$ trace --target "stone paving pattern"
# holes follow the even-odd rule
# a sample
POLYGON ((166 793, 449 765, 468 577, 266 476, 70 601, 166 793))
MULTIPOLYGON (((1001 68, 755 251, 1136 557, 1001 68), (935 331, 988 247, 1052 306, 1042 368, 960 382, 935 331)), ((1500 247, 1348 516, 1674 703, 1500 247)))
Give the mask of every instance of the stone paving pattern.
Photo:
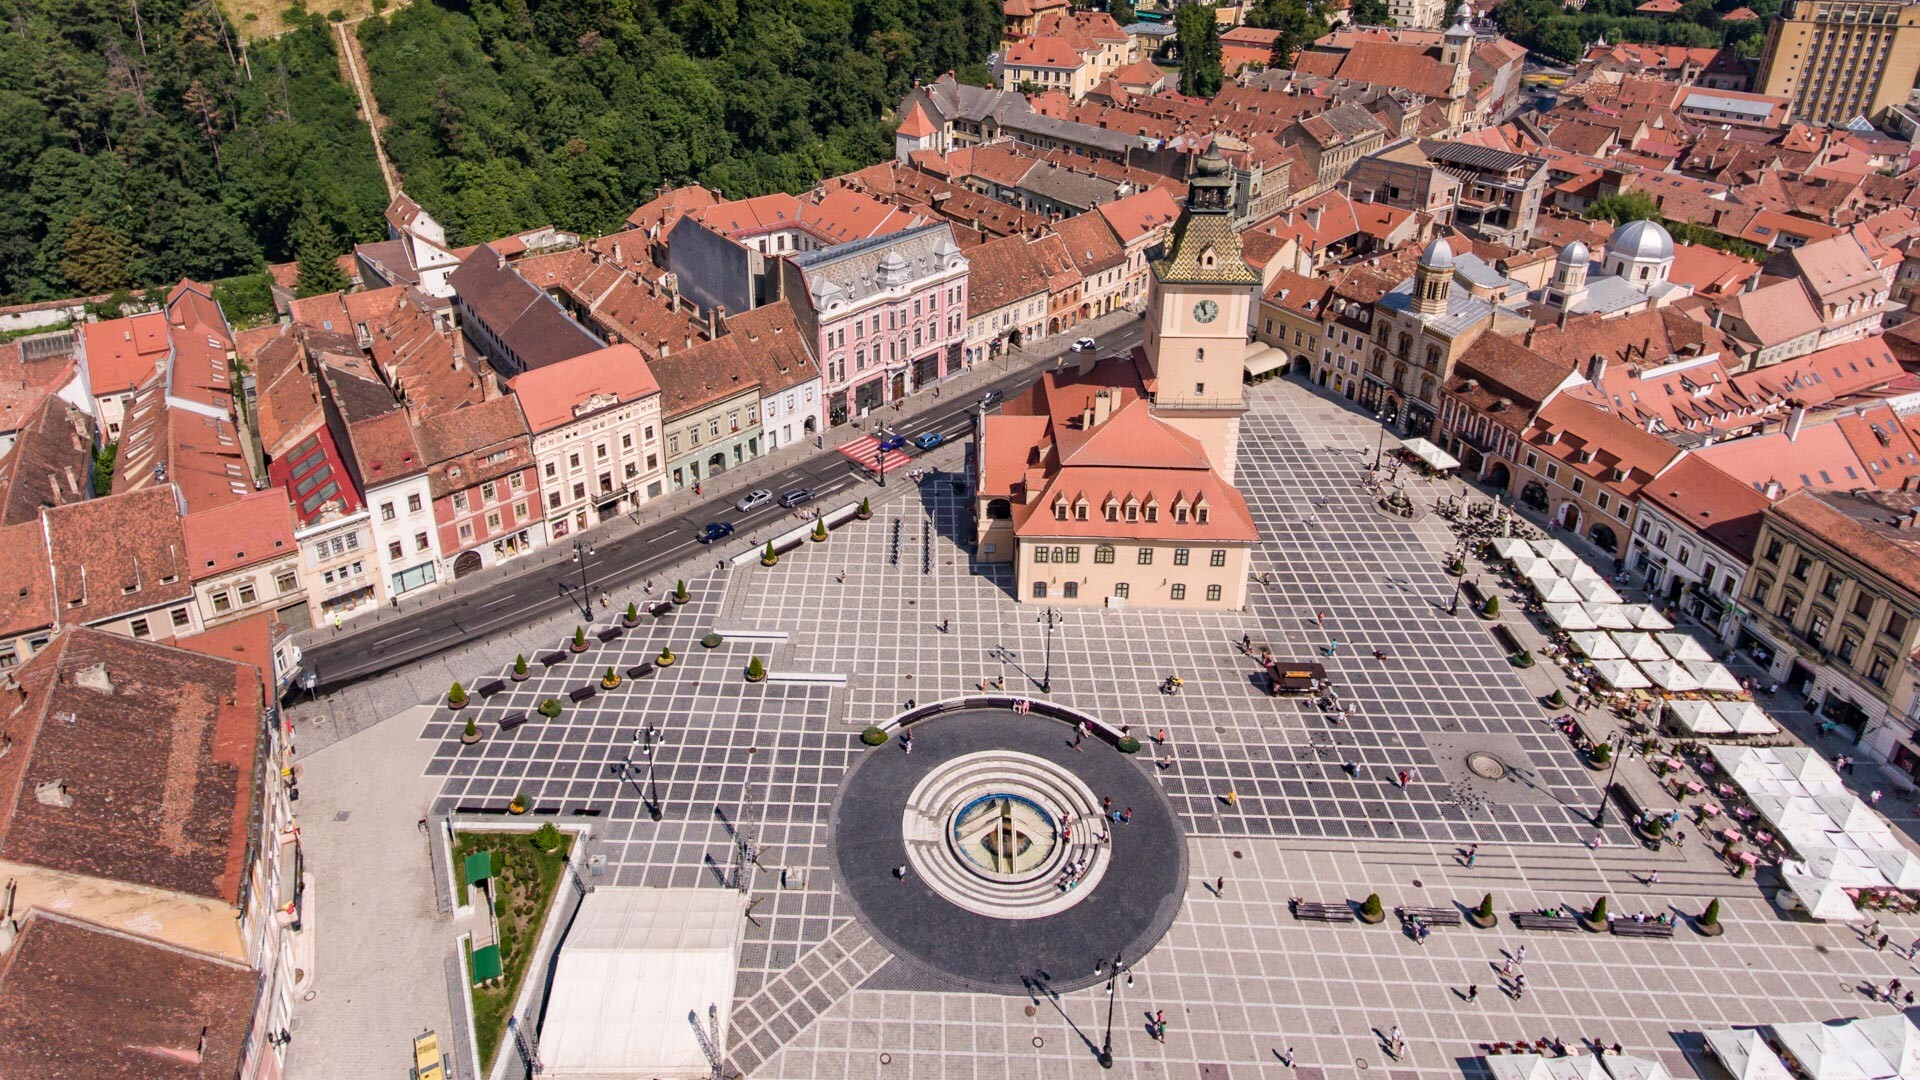
MULTIPOLYGON (((1293 1045, 1302 1075, 1451 1076, 1479 1071, 1477 1043, 1528 1036, 1597 1037, 1685 1068, 1699 1027, 1873 1012, 1859 986, 1910 970, 1904 959, 1865 950, 1844 928, 1787 922, 1698 850, 1647 855, 1615 824, 1596 851, 1587 820, 1598 790, 1535 702, 1539 673, 1515 674, 1480 620, 1444 611, 1453 583, 1440 569, 1454 543, 1441 520, 1392 520, 1371 510, 1359 485, 1379 432, 1365 416, 1296 383, 1257 387, 1243 431, 1240 479, 1265 534, 1254 569, 1274 575, 1243 614, 1071 609, 1051 637, 1052 697, 1138 731, 1168 730, 1172 767, 1155 771, 1188 834, 1195 884, 1226 878, 1222 895, 1193 886, 1169 935, 1137 964, 1116 1020, 1116 1075, 1285 1076, 1276 1052, 1293 1045), (1393 904, 1473 902, 1490 890, 1502 911, 1612 897, 1613 909, 1694 912, 1722 896, 1730 932, 1710 942, 1683 928, 1674 941, 1444 929, 1422 946, 1392 928, 1294 923, 1286 899, 1356 900, 1373 890, 1393 904), (1245 632, 1284 659, 1312 659, 1333 638, 1342 646, 1324 663, 1361 712, 1350 726, 1332 727, 1307 701, 1266 698, 1236 643, 1245 632), (1523 1001, 1505 996, 1489 963, 1525 939, 1529 988, 1523 1001), (1493 750, 1514 770, 1504 782, 1481 781, 1456 764, 1468 748, 1493 750), (1387 1060, 1376 1035, 1397 1022, 1408 1034, 1407 1061, 1387 1060), (1167 1011, 1168 1042, 1148 1039, 1142 1024, 1148 1009, 1167 1011), (1457 856, 1468 842, 1485 845, 1471 870, 1457 856), (1186 680, 1177 696, 1156 689, 1173 672, 1186 680), (1406 791, 1393 781, 1400 768, 1417 772, 1406 791)), ((523 790, 541 807, 599 809, 592 847, 618 885, 720 885, 728 881, 739 829, 758 842, 752 913, 735 1006, 734 1065, 762 1077, 1094 1076, 1104 988, 1034 998, 930 991, 898 971, 858 926, 829 869, 826 809, 859 746, 859 727, 1004 676, 1008 692, 1037 693, 1049 650, 1039 608, 1011 603, 1005 567, 974 567, 960 544, 965 506, 944 478, 766 569, 753 565, 690 582, 696 600, 667 619, 542 672, 470 712, 484 723, 673 647, 679 664, 468 748, 444 710, 423 726, 443 788, 435 811, 501 803, 523 790), (655 761, 664 820, 649 820, 640 784, 621 775, 637 727, 651 719, 666 735, 655 761), (773 671, 846 675, 847 687, 743 682, 741 670, 757 652, 773 671), (714 627, 785 632, 789 640, 700 648, 698 638, 714 627)), ((1407 490, 1424 503, 1442 489, 1416 481, 1407 490)))

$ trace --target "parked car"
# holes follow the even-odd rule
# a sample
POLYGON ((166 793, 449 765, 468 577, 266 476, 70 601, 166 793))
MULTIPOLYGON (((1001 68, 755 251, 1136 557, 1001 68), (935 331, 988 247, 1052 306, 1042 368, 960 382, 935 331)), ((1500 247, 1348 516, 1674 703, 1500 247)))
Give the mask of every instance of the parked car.
POLYGON ((780 497, 779 505, 784 508, 793 508, 812 501, 817 497, 811 488, 801 487, 786 492, 780 497))
POLYGON ((904 435, 892 434, 883 439, 879 445, 879 450, 885 452, 893 452, 904 448, 908 441, 904 435))
POLYGON ((1077 352, 1094 350, 1098 347, 1095 339, 1088 337, 1083 337, 1074 341, 1071 347, 1071 351, 1077 352))
POLYGON ((990 389, 981 395, 978 405, 982 408, 990 407, 1002 401, 1005 393, 998 389, 990 389))
POLYGON ((723 522, 714 522, 706 525, 699 539, 702 544, 710 544, 732 535, 735 530, 731 523, 723 522))
POLYGON ((741 512, 748 512, 773 501, 774 495, 770 490, 758 489, 750 492, 740 498, 736 503, 736 509, 741 512))
POLYGON ((921 450, 930 450, 940 445, 944 440, 944 436, 936 431, 929 431, 920 435, 913 440, 915 446, 921 450))

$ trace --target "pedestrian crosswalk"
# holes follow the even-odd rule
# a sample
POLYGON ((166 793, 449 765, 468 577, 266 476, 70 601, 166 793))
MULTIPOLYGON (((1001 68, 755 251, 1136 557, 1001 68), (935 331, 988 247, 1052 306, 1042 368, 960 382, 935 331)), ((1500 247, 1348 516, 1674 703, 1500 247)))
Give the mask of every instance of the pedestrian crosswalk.
POLYGON ((841 453, 869 470, 890 473, 908 465, 913 455, 909 447, 902 447, 885 452, 883 465, 880 449, 881 438, 872 434, 852 441, 839 448, 841 453))

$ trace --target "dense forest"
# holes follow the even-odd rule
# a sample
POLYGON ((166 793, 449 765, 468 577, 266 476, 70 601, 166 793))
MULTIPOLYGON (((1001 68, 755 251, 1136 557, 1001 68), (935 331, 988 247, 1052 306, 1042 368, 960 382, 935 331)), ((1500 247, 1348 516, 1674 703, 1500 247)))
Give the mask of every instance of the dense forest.
POLYGON ((1586 45, 1603 37, 1608 41, 1710 48, 1732 46, 1741 56, 1757 56, 1764 43, 1768 22, 1779 8, 1781 0, 1686 0, 1680 12, 1666 16, 1638 15, 1635 9, 1643 0, 1590 0, 1578 11, 1568 9, 1558 0, 1504 0, 1490 13, 1506 35, 1542 57, 1567 64, 1580 58, 1586 45), (1727 23, 1720 16, 1743 6, 1757 13, 1758 19, 1727 23))
POLYGON ((470 243, 546 222, 589 233, 613 229, 663 183, 701 182, 731 197, 804 189, 821 178, 891 156, 889 112, 912 83, 954 69, 973 81, 985 81, 981 62, 997 44, 1002 22, 996 0, 474 0, 471 4, 417 0, 403 9, 364 21, 358 29, 387 128, 387 148, 410 193, 444 221, 455 243, 470 243))
POLYGON ((367 132, 339 75, 327 27, 317 19, 277 39, 245 47, 212 0, 0 0, 10 30, 0 58, 0 268, 0 302, 18 302, 257 272, 264 261, 290 258, 301 243, 320 254, 338 254, 353 240, 378 237, 385 196, 367 132))

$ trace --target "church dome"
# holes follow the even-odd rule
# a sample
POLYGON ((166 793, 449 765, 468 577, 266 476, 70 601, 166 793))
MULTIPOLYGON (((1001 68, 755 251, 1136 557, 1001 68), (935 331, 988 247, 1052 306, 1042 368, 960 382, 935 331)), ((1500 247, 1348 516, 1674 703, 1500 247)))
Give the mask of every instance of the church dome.
POLYGON ((1589 262, 1591 257, 1590 250, 1582 241, 1576 239, 1563 248, 1557 259, 1558 265, 1570 267, 1584 264, 1589 262))
POLYGON ((1426 269, 1439 270, 1451 269, 1454 264, 1453 252, 1444 238, 1436 237, 1423 252, 1419 259, 1419 266, 1426 269))
POLYGON ((1656 222, 1639 219, 1624 226, 1613 233, 1607 244, 1607 254, 1623 259, 1638 261, 1656 261, 1671 260, 1674 256, 1674 245, 1670 234, 1656 222))
POLYGON ((1196 160, 1192 175, 1197 178, 1209 178, 1225 176, 1229 166, 1216 147, 1211 147, 1196 160))

